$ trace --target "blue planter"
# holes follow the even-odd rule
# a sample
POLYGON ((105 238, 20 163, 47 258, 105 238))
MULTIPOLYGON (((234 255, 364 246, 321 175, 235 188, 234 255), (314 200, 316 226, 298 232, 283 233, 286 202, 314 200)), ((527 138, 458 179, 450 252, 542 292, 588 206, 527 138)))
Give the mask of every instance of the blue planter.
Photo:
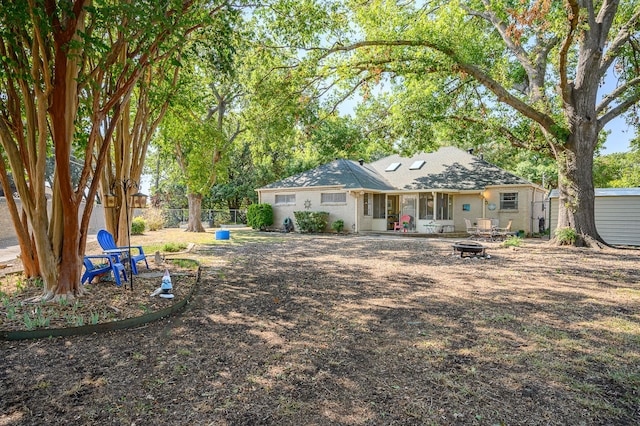
POLYGON ((230 231, 228 230, 217 230, 215 233, 215 239, 218 240, 229 240, 230 235, 230 231))

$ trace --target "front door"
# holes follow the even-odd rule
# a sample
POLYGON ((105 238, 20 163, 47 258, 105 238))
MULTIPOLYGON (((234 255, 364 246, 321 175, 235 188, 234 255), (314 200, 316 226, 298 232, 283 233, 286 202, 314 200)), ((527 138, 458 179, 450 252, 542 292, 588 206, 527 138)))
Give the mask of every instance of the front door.
POLYGON ((401 216, 407 215, 411 217, 410 226, 409 230, 415 230, 416 225, 417 213, 417 199, 416 195, 402 195, 402 201, 401 216))

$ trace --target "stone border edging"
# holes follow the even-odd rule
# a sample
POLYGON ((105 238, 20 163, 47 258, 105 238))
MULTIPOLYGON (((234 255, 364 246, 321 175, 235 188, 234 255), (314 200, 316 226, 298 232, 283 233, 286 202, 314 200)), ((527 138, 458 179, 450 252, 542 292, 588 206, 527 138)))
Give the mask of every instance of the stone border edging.
MULTIPOLYGON (((101 333, 140 326, 161 319, 177 312, 183 308, 188 304, 200 283, 201 273, 201 265, 199 261, 192 259, 183 259, 196 262, 198 266, 196 273, 196 281, 185 298, 164 309, 137 317, 129 318, 120 321, 75 327, 60 328, 52 329, 38 329, 26 331, 0 331, 0 340, 18 340, 37 339, 53 337, 65 337, 81 335, 86 335, 94 333, 101 333)), ((180 259, 170 259, 173 260, 182 260, 180 259)))

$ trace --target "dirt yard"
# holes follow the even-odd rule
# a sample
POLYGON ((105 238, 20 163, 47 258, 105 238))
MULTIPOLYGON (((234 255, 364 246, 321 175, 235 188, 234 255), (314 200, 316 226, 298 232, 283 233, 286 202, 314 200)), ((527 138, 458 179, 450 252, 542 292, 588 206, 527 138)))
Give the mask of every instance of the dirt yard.
MULTIPOLYGON (((591 251, 547 246, 537 240, 526 240, 521 248, 504 248, 487 242, 490 259, 463 259, 452 253, 450 240, 372 236, 329 236, 265 233, 231 230, 231 240, 225 241, 198 242, 188 255, 202 262, 202 278, 193 301, 181 314, 134 329, 85 336, 19 341, 0 341, 0 425, 86 424, 187 425, 625 425, 640 424, 640 250, 591 251)), ((168 239, 161 232, 148 238, 168 239)))

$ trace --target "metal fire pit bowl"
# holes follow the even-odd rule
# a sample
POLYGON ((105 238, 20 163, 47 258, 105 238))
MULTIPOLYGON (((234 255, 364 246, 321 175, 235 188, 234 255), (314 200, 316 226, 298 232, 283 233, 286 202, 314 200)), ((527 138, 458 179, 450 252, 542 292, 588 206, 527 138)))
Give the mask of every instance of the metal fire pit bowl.
POLYGON ((459 252, 461 257, 480 256, 485 257, 486 255, 485 251, 486 247, 479 243, 470 241, 463 242, 456 242, 452 245, 453 247, 454 253, 459 252))

